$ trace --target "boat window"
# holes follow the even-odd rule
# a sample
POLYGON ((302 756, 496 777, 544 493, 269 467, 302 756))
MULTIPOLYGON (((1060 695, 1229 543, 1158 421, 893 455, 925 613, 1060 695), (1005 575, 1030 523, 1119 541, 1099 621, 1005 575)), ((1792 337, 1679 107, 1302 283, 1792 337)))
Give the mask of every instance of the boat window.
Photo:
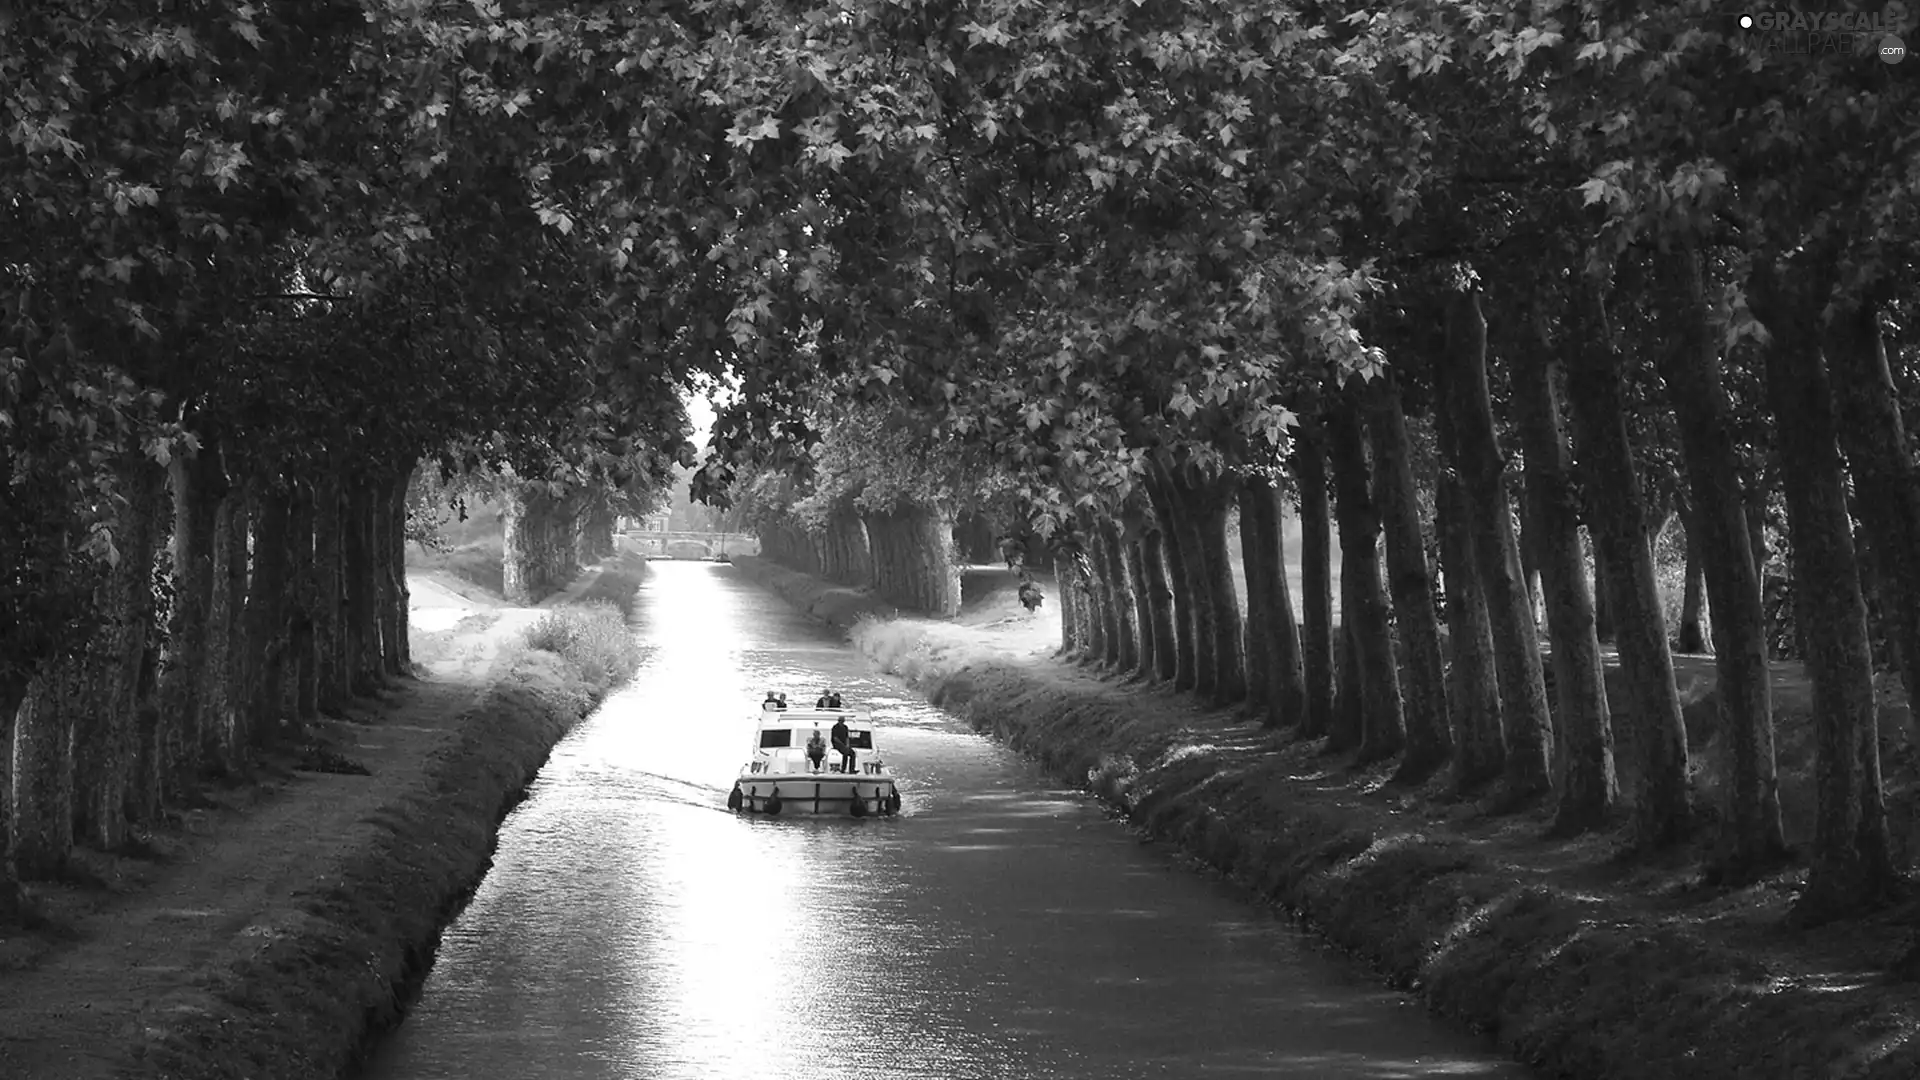
POLYGON ((872 749, 872 731, 850 731, 849 736, 850 746, 854 749, 872 749))
POLYGON ((761 732, 760 748, 779 748, 791 746, 791 729, 766 729, 761 732))

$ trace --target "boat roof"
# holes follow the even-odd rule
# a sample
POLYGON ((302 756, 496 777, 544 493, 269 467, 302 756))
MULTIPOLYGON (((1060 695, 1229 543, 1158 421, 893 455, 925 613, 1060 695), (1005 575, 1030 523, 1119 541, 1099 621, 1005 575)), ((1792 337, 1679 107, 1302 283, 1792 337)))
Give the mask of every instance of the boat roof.
POLYGON ((758 718, 758 727, 796 727, 831 726, 835 721, 844 719, 850 723, 871 724, 870 713, 864 710, 848 709, 833 710, 807 709, 790 709, 785 710, 761 711, 758 718))

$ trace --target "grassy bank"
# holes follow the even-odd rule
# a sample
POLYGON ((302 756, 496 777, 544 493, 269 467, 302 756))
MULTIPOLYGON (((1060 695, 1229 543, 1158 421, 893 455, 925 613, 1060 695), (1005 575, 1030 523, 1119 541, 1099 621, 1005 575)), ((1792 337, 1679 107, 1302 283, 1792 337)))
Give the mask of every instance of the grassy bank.
MULTIPOLYGON (((1128 692, 1096 680, 999 661, 945 670, 924 666, 915 680, 931 700, 1040 760, 1053 774, 1096 791, 1151 835, 1176 844, 1269 901, 1283 905, 1393 983, 1469 1029, 1493 1035, 1508 1053, 1553 1075, 1585 1080, 1658 1078, 1853 1077, 1892 1080, 1920 1075, 1914 993, 1836 952, 1820 957, 1730 937, 1709 910, 1750 900, 1732 893, 1656 892, 1637 904, 1622 896, 1638 885, 1627 866, 1563 867, 1507 858, 1515 846, 1533 845, 1546 822, 1521 822, 1504 836, 1460 833, 1378 786, 1382 776, 1331 771, 1311 748, 1203 713, 1170 696, 1128 692)), ((1895 951, 1897 915, 1854 931, 1895 951)), ((1579 847, 1565 845, 1534 853, 1578 857, 1579 847)))
MULTIPOLYGON (((1903 1080, 1920 1074, 1920 988, 1886 972, 1920 914, 1914 907, 1809 931, 1787 930, 1782 916, 1800 882, 1795 869, 1739 890, 1703 885, 1698 849, 1660 860, 1621 860, 1613 835, 1547 842, 1545 814, 1494 818, 1439 791, 1389 788, 1391 764, 1356 770, 1283 732, 1267 732, 1169 691, 1126 684, 961 635, 945 622, 867 619, 849 626, 854 645, 882 668, 901 675, 932 700, 1036 759, 1056 777, 1099 793, 1148 834, 1204 861, 1264 901, 1283 906, 1383 978, 1547 1075, 1578 1080, 1733 1080, 1752 1076, 1903 1080)), ((1783 748, 1803 725, 1791 693, 1782 700, 1783 748)), ((809 591, 788 572, 770 582, 784 595, 809 591)), ((1783 762, 1783 783, 1797 783, 1798 763, 1783 762)))
POLYGON ((454 733, 408 776, 395 776, 384 802, 312 869, 312 884, 300 892, 293 913, 241 932, 246 944, 209 967, 193 993, 165 1008, 166 1022, 150 1025, 134 1053, 136 1075, 199 1080, 271 1077, 275 1080, 335 1080, 352 1068, 371 1041, 398 1020, 424 977, 442 929, 466 902, 490 865, 499 823, 522 796, 553 747, 608 691, 631 674, 639 658, 614 597, 630 602, 639 585, 630 566, 604 572, 583 591, 596 597, 584 606, 556 606, 497 657, 484 698, 453 724, 454 733))
POLYGON ((407 547, 406 568, 413 571, 443 573, 454 579, 471 584, 496 597, 504 593, 504 541, 499 535, 493 535, 454 545, 442 551, 423 551, 416 544, 407 547))
POLYGON ((862 617, 889 617, 899 614, 897 607, 866 590, 837 585, 782 566, 764 557, 742 556, 733 558, 733 567, 771 590, 810 617, 842 631, 850 630, 862 617))

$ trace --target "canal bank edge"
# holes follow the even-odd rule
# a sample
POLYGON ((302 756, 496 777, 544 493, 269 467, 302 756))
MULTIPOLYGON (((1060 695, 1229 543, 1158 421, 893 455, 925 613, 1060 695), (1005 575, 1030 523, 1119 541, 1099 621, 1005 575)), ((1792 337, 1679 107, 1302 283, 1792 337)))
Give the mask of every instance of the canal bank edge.
MULTIPOLYGON (((990 660, 916 682, 929 700, 1036 760, 1059 779, 1092 791, 1156 839, 1167 841, 1270 902, 1281 905, 1335 944, 1460 1028, 1494 1038, 1503 1051, 1547 1075, 1577 1080, 1740 1080, 1769 1077, 1911 1080, 1920 1074, 1920 1047, 1893 1012, 1823 1007, 1820 994, 1790 993, 1760 961, 1637 911, 1613 910, 1593 897, 1538 882, 1500 861, 1497 850, 1414 829, 1375 808, 1341 803, 1265 767, 1227 768, 1219 744, 1263 742, 1265 734, 1165 695, 1151 697, 1052 665, 990 660)), ((751 575, 797 604, 829 588, 785 568, 755 566, 751 575)), ((850 630, 855 616, 833 623, 850 630)))
MULTIPOLYGON (((200 999, 218 1006, 178 1011, 147 1026, 130 1049, 131 1065, 120 1075, 183 1080, 337 1080, 357 1070, 374 1041, 401 1020, 425 978, 443 930, 463 908, 490 867, 500 824, 524 796, 555 745, 613 689, 588 684, 569 663, 545 652, 509 649, 496 658, 479 701, 457 719, 457 732, 393 785, 393 794, 336 856, 315 865, 295 920, 264 933, 249 954, 226 958, 200 974, 200 999)), ((646 560, 627 554, 539 605, 545 608, 603 600, 628 600, 646 560)))

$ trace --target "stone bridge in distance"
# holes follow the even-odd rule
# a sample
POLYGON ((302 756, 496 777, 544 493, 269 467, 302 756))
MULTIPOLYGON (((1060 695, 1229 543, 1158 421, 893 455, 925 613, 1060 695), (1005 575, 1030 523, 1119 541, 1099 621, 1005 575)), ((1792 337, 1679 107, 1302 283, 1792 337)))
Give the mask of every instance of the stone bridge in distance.
POLYGON ((722 555, 736 555, 757 556, 760 552, 759 540, 751 534, 737 533, 627 529, 624 534, 629 544, 642 553, 654 558, 707 559, 722 555))

